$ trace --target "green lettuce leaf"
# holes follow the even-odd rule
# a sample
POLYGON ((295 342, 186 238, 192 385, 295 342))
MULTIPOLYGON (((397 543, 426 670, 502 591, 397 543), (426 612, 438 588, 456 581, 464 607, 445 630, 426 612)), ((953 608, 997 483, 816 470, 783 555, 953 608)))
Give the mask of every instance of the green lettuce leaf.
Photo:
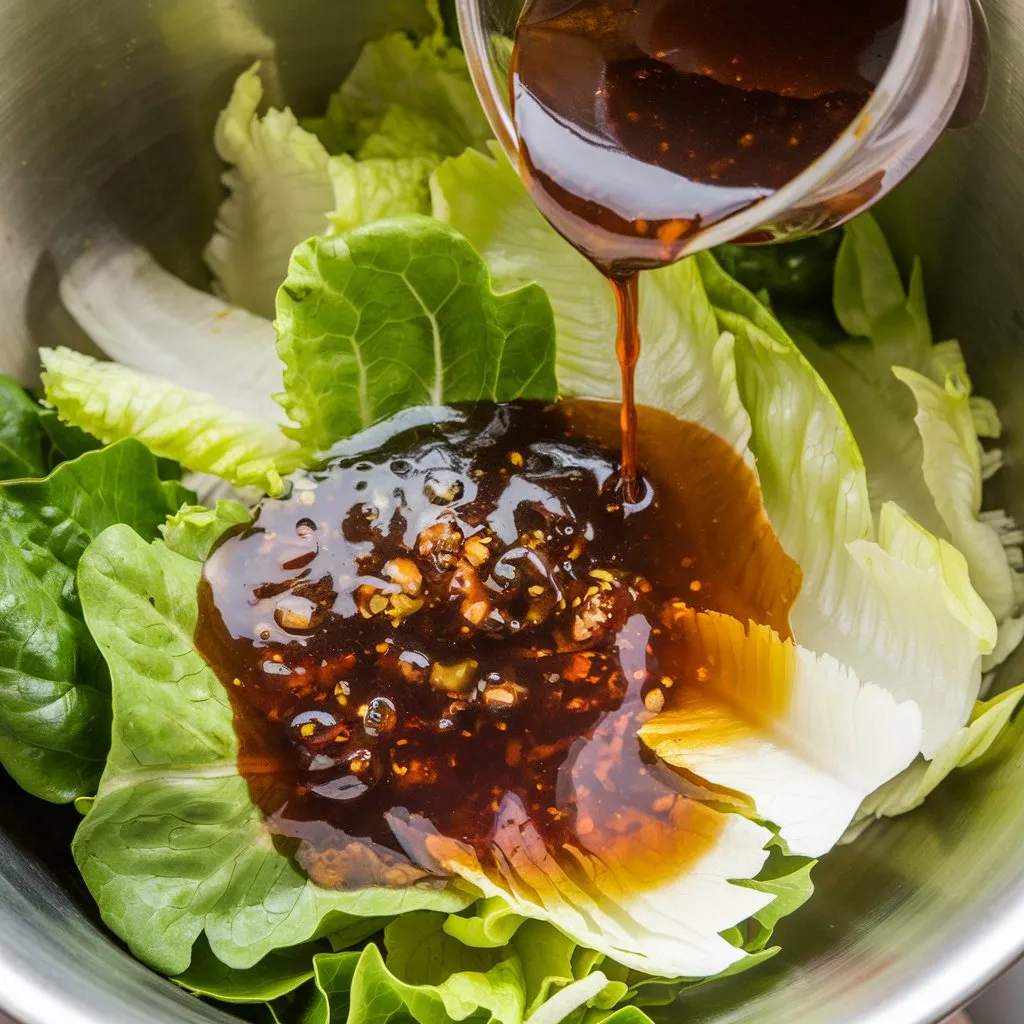
POLYGON ((275 425, 225 408, 209 395, 181 388, 115 363, 101 362, 65 348, 41 350, 46 397, 64 420, 91 433, 107 444, 125 437, 136 437, 158 456, 173 459, 188 469, 219 476, 236 486, 254 485, 270 495, 282 492, 282 475, 295 470, 304 460, 299 446, 284 436, 275 425))
POLYGON ((10 377, 0 376, 0 480, 43 476, 47 469, 44 448, 45 435, 39 420, 40 409, 19 384, 10 377))
POLYGON ((449 44, 439 32, 418 41, 402 33, 393 33, 366 45, 346 81, 330 100, 325 118, 305 121, 332 153, 350 152, 358 156, 407 156, 424 152, 455 156, 468 147, 482 145, 492 134, 473 87, 463 51, 449 44))
MULTIPOLYGON (((431 182, 435 215, 463 233, 488 262, 496 288, 506 290, 537 282, 545 289, 553 306, 557 331, 557 373, 559 389, 564 394, 617 400, 622 390, 615 350, 616 312, 612 291, 599 272, 548 225, 533 203, 515 171, 494 146, 491 158, 472 150, 439 166, 431 182)), ((695 262, 685 261, 640 277, 640 326, 644 344, 636 373, 637 400, 702 424, 744 451, 751 426, 737 394, 731 336, 723 336, 709 304, 695 262)))
POLYGON ((190 496, 179 485, 160 480, 155 459, 137 442, 128 440, 62 464, 46 479, 14 480, 0 485, 0 592, 3 596, 0 632, 0 763, 25 790, 51 802, 69 802, 96 789, 110 742, 110 700, 108 671, 83 620, 74 576, 78 562, 89 542, 112 524, 123 523, 147 537, 155 536, 158 526, 190 496))
POLYGON ((386 959, 372 942, 360 953, 348 952, 315 957, 315 988, 284 1016, 295 1024, 332 1024, 337 1021, 357 1021, 361 1024, 385 1024, 396 1019, 424 1024, 443 1024, 470 1019, 492 1021, 496 1024, 523 1024, 523 978, 516 956, 465 946, 443 932, 444 915, 413 911, 385 929, 386 959))
POLYGON ((404 218, 370 225, 336 238, 311 240, 297 249, 278 301, 279 352, 286 366, 284 408, 298 426, 288 432, 316 451, 324 451, 338 441, 406 407, 483 399, 554 398, 554 331, 550 305, 540 288, 528 287, 507 295, 493 294, 486 265, 463 237, 429 218, 404 218))
POLYGON ((214 139, 218 154, 230 167, 223 179, 230 194, 219 209, 215 232, 204 254, 224 298, 262 317, 273 318, 275 292, 286 274, 291 251, 299 242, 326 230, 326 214, 333 204, 333 191, 328 168, 328 153, 316 136, 301 127, 290 110, 269 109, 262 117, 257 113, 263 97, 258 61, 237 79, 230 101, 218 119, 214 139))
POLYGON ((200 937, 193 950, 191 963, 186 971, 170 980, 197 995, 211 998, 230 1004, 267 1003, 293 992, 314 976, 314 956, 325 951, 322 943, 310 943, 272 952, 248 970, 236 970, 228 967, 214 955, 204 937, 200 937))
POLYGON ((932 533, 951 542, 966 558, 972 583, 990 608, 1000 628, 999 651, 1008 653, 1024 633, 1024 621, 1015 617, 1024 592, 1024 583, 1011 564, 1021 561, 1016 526, 1000 513, 982 513, 982 483, 1002 462, 999 451, 982 452, 979 436, 998 437, 1001 429, 992 404, 972 397, 972 386, 958 345, 954 342, 934 343, 927 313, 920 262, 915 262, 907 290, 879 226, 867 214, 847 225, 836 265, 834 302, 837 316, 851 338, 830 345, 798 329, 795 338, 836 397, 863 454, 871 505, 877 518, 885 501, 894 501, 932 533))
MULTIPOLYGON (((159 541, 149 544, 127 526, 115 526, 99 535, 79 565, 79 585, 86 622, 110 668, 113 704, 113 744, 94 804, 79 828, 73 844, 74 857, 105 921, 140 960, 165 973, 179 976, 189 968, 194 943, 203 933, 214 956, 233 969, 249 969, 272 952, 298 945, 342 929, 354 917, 388 916, 426 907, 452 913, 472 899, 454 888, 418 887, 340 892, 315 886, 274 842, 237 766, 238 746, 227 692, 193 646, 201 563, 159 541)), ((196 554, 194 535, 182 548, 196 554)), ((180 522, 170 539, 182 537, 180 522)))
POLYGON ((345 154, 330 159, 329 171, 334 191, 335 207, 328 215, 332 231, 340 233, 373 221, 410 214, 428 214, 430 209, 429 178, 439 159, 429 156, 384 157, 359 160, 345 154))
POLYGON ((945 541, 930 534, 892 503, 881 508, 876 536, 861 453, 835 399, 770 312, 719 267, 712 255, 698 255, 703 280, 721 327, 735 334, 739 389, 753 426, 751 445, 757 464, 766 510, 787 553, 802 567, 803 586, 790 614, 794 636, 802 646, 828 654, 855 671, 861 682, 878 684, 900 700, 914 700, 921 708, 925 729, 923 753, 930 758, 965 722, 980 688, 981 655, 990 651, 997 637, 992 615, 973 589, 964 557, 945 541))
POLYGON ((842 235, 836 230, 791 243, 753 246, 727 244, 713 250, 717 260, 729 274, 754 293, 767 292, 774 306, 805 309, 831 305, 833 271, 842 235))
POLYGON ((505 900, 498 898, 491 898, 480 901, 460 915, 451 915, 444 925, 444 932, 465 945, 481 948, 500 948, 505 947, 526 919, 514 913, 505 900))
POLYGON ((62 462, 75 459, 89 451, 93 451, 103 446, 99 440, 87 432, 62 421, 54 409, 39 409, 39 422, 50 443, 50 450, 47 468, 53 469, 62 462))
POLYGON ((1024 683, 989 700, 977 702, 968 723, 945 744, 930 762, 919 758, 909 769, 882 787, 866 800, 848 838, 858 835, 865 825, 879 818, 896 816, 916 809, 954 770, 969 766, 987 754, 1006 729, 1024 697, 1024 683))
POLYGON ((193 505, 185 505, 160 526, 160 533, 168 547, 177 553, 198 562, 204 562, 222 537, 233 528, 252 522, 252 515, 244 506, 233 500, 219 500, 214 509, 193 505))

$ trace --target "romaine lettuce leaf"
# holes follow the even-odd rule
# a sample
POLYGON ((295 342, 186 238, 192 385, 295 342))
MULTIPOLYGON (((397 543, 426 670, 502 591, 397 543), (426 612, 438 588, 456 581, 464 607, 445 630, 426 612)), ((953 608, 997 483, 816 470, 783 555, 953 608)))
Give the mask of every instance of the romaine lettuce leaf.
MULTIPOLYGON (((159 541, 148 544, 129 527, 113 526, 93 542, 79 566, 79 583, 86 622, 110 668, 113 703, 113 744, 95 802, 76 833, 72 852, 105 922, 144 963, 173 976, 189 969, 194 944, 203 933, 214 956, 232 969, 249 969, 272 952, 308 942, 341 929, 354 917, 387 916, 421 908, 456 911, 473 898, 453 887, 426 886, 345 892, 323 889, 309 881, 287 853, 277 849, 237 767, 238 747, 227 692, 193 646, 201 563, 159 541)), ((182 549, 196 554, 193 538, 182 549)), ((180 522, 170 539, 182 536, 180 522)))
MULTIPOLYGON (((497 288, 504 291, 537 281, 551 298, 557 331, 557 378, 561 393, 616 400, 621 394, 621 380, 615 353, 616 310, 611 290, 600 273, 549 226, 530 199, 517 174, 497 148, 492 146, 492 158, 472 150, 439 166, 431 181, 435 215, 465 235, 487 261, 497 288)), ((705 426, 744 452, 751 427, 736 390, 732 338, 720 332, 693 260, 642 275, 640 286, 640 323, 643 345, 635 382, 638 403, 659 407, 705 426)))
MULTIPOLYGON (((893 509, 881 524, 888 548, 876 543, 861 455, 835 401, 770 312, 707 255, 649 274, 641 290, 641 328, 645 349, 637 369, 637 399, 700 422, 744 451, 749 437, 770 518, 788 554, 800 564, 805 580, 791 620, 799 644, 851 667, 862 682, 882 685, 899 698, 919 701, 926 721, 926 752, 933 752, 964 723, 980 686, 980 657, 996 642, 992 620, 971 587, 961 557, 893 509)), ((435 215, 461 230, 487 259, 499 288, 539 281, 551 297, 558 330, 558 380, 562 391, 615 398, 620 392, 613 342, 616 320, 610 291, 598 273, 545 223, 508 163, 468 151, 438 168, 432 180, 435 215)))
POLYGON ((258 61, 237 79, 229 103, 218 118, 214 142, 219 156, 230 166, 223 179, 229 193, 218 213, 215 233, 204 254, 222 295, 230 302, 262 317, 273 318, 275 292, 286 274, 291 251, 299 242, 326 230, 326 215, 333 205, 333 191, 328 168, 329 154, 316 136, 301 127, 290 110, 269 109, 262 117, 257 113, 263 97, 258 61))
POLYGON ((176 460, 187 469, 220 476, 236 486, 254 485, 269 494, 281 493, 283 476, 302 464, 304 456, 298 445, 284 436, 275 425, 226 408, 209 395, 181 388, 115 363, 101 362, 65 348, 40 350, 44 368, 42 376, 46 397, 65 421, 90 432, 106 443, 130 436, 142 441, 155 455, 176 460))
POLYGON ((778 826, 780 836, 795 853, 805 856, 823 855, 840 839, 867 795, 908 767, 922 746, 921 710, 912 702, 897 704, 890 693, 876 685, 862 685, 853 672, 829 656, 819 656, 782 639, 768 628, 719 614, 680 609, 667 624, 701 663, 721 666, 700 691, 687 695, 681 706, 655 715, 642 726, 638 735, 663 761, 711 783, 753 798, 760 816, 778 826))
POLYGON ((532 286, 507 295, 494 295, 485 264, 464 238, 432 219, 411 217, 379 222, 331 239, 313 239, 297 248, 278 302, 279 351, 286 366, 283 405, 296 426, 288 432, 314 451, 326 451, 332 444, 408 406, 440 404, 481 399, 554 398, 554 331, 550 304, 541 289, 532 286))
MULTIPOLYGON (((131 368, 159 377, 169 384, 210 394, 227 408, 272 423, 283 421, 283 412, 271 397, 282 389, 282 367, 276 351, 276 336, 270 321, 188 285, 160 266, 145 249, 115 240, 93 243, 71 266, 59 283, 61 300, 83 330, 107 356, 131 368)), ((271 298, 280 278, 271 287, 271 298)))
POLYGON ((124 523, 145 536, 155 536, 158 526, 190 496, 177 484, 160 480, 155 459, 137 442, 128 440, 62 464, 46 479, 14 480, 0 485, 0 763, 21 786, 34 795, 53 802, 67 802, 95 790, 110 742, 109 673, 83 620, 74 574, 83 550, 94 537, 113 524, 124 523))
POLYGON ((10 377, 0 376, 0 480, 43 476, 47 468, 44 449, 45 434, 39 420, 40 409, 19 384, 10 377))
POLYGON ((947 542, 927 532, 892 503, 882 507, 876 536, 861 454, 836 401, 771 313, 720 268, 709 254, 698 255, 702 277, 721 327, 735 334, 739 389, 753 426, 751 445, 756 459, 766 510, 785 551, 802 567, 803 586, 790 615, 795 638, 803 647, 832 657, 855 672, 862 682, 880 685, 900 700, 913 700, 920 706, 924 721, 923 753, 929 758, 963 725, 980 688, 981 656, 991 650, 997 637, 993 617, 972 587, 964 557, 947 542))
POLYGON ((867 214, 847 225, 836 266, 834 299, 837 316, 852 338, 831 345, 798 330, 795 339, 836 397, 863 454, 872 508, 876 517, 885 501, 895 501, 932 533, 951 542, 966 558, 972 583, 989 606, 1001 631, 999 650, 1007 653, 1024 628, 1024 621, 1014 618, 1024 593, 1024 582, 1012 566, 1022 561, 1016 526, 1000 513, 982 513, 982 481, 1001 464, 999 451, 982 452, 978 437, 998 437, 1001 427, 991 403, 972 397, 972 387, 959 347, 954 341, 935 344, 928 319, 920 264, 915 262, 907 291, 878 224, 867 214))

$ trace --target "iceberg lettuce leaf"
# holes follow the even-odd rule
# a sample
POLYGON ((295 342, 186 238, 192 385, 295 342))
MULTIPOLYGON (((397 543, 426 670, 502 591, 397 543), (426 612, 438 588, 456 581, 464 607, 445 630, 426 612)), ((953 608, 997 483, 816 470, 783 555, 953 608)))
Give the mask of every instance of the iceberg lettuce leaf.
POLYGON ((237 487, 252 485, 271 495, 282 491, 282 476, 296 469, 305 460, 299 445, 289 439, 272 423, 226 408, 207 394, 185 389, 115 363, 101 362, 65 348, 40 350, 44 368, 42 377, 47 400, 55 407, 62 419, 95 435, 106 443, 132 436, 144 444, 157 456, 173 459, 187 469, 221 477, 237 487))
POLYGON ((966 557, 972 583, 990 608, 1000 628, 999 654, 1005 656, 1023 626, 1014 616, 1024 592, 1024 582, 1012 566, 1021 560, 1016 528, 1002 513, 982 513, 982 482, 1001 465, 1000 451, 982 452, 978 437, 999 437, 1001 428, 992 404, 972 396, 972 386, 957 342, 934 343, 927 313, 920 262, 915 262, 907 291, 879 226, 868 214, 847 225, 836 266, 834 299, 837 316, 852 338, 831 345, 798 330, 796 340, 838 400, 863 454, 872 509, 877 517, 885 501, 894 501, 932 533, 953 543, 966 557))
POLYGON ((296 249, 278 304, 279 351, 286 366, 283 405, 296 426, 288 432, 316 451, 326 451, 336 442, 406 407, 476 400, 510 401, 519 398, 553 399, 557 393, 554 378, 554 330, 550 304, 541 289, 529 286, 511 294, 496 295, 491 289, 487 267, 465 239, 447 227, 423 216, 377 222, 331 239, 313 239, 296 249))
POLYGON ((867 822, 879 818, 896 816, 916 809, 956 769, 969 766, 987 754, 1006 729, 1024 697, 1024 683, 989 700, 977 702, 969 720, 937 753, 930 762, 920 758, 902 775, 883 786, 863 803, 855 828, 857 835, 867 822))
MULTIPOLYGON (((445 912, 458 910, 473 898, 452 887, 422 886, 397 889, 374 888, 345 892, 320 888, 307 879, 290 856, 277 848, 238 768, 238 746, 227 692, 193 646, 201 563, 159 541, 148 543, 127 526, 114 526, 95 539, 79 566, 79 584, 85 620, 110 669, 113 704, 113 744, 95 801, 78 830, 73 845, 74 857, 106 923, 144 963, 173 976, 189 969, 194 943, 203 933, 214 956, 230 968, 249 969, 273 951, 299 945, 341 929, 354 917, 380 917, 426 907, 445 912)), ((196 554, 191 538, 183 549, 196 554)))
POLYGON ((824 854, 840 839, 866 796, 910 765, 921 746, 921 712, 913 702, 898 704, 884 688, 861 684, 855 675, 828 655, 820 656, 782 639, 770 629, 716 613, 697 613, 685 608, 674 611, 666 626, 676 632, 688 652, 697 652, 699 663, 721 666, 701 690, 687 695, 682 705, 655 715, 640 728, 640 738, 664 761, 716 785, 748 795, 754 800, 760 817, 778 826, 780 836, 795 854, 812 857, 824 854))

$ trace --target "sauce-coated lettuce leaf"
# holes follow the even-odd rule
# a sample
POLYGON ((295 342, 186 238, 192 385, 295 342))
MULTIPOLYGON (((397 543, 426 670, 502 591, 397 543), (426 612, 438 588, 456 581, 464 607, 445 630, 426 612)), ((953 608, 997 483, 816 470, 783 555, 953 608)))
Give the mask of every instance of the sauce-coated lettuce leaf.
POLYGON ((407 217, 369 225, 335 238, 313 239, 297 248, 278 300, 279 352, 286 365, 284 407, 297 426, 288 432, 314 451, 326 451, 332 444, 406 407, 478 400, 509 401, 518 398, 554 399, 554 327, 549 299, 535 286, 497 296, 492 290, 487 266, 461 235, 427 217, 407 217))
POLYGON ((46 479, 12 480, 0 486, 0 763, 26 791, 52 802, 67 802, 95 790, 110 742, 110 691, 108 671, 83 620, 74 573, 87 544, 108 527, 122 522, 146 537, 155 536, 158 526, 190 496, 180 485, 160 480, 156 459, 140 444, 128 440, 63 463, 46 479))
MULTIPOLYGON (((146 963, 170 975, 183 974, 191 964, 193 944, 204 933, 212 953, 229 968, 249 969, 269 953, 337 932, 353 917, 377 917, 427 907, 445 911, 457 910, 471 898, 447 885, 344 892, 321 889, 308 880, 287 853, 278 850, 238 768, 239 751, 227 691, 193 646, 201 563, 158 541, 149 544, 127 526, 107 529, 89 548, 78 570, 85 620, 110 669, 113 709, 113 744, 96 798, 72 845, 76 861, 107 925, 146 963)), ((196 553, 191 540, 184 549, 196 553)))

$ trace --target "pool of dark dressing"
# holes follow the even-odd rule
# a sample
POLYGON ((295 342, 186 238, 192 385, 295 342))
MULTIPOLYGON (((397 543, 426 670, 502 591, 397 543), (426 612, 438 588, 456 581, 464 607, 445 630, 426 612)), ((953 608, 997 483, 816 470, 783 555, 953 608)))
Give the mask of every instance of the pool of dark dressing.
POLYGON ((639 501, 624 507, 619 486, 618 407, 609 403, 575 401, 552 406, 530 403, 460 408, 441 422, 405 429, 403 417, 377 431, 372 450, 343 456, 319 471, 299 475, 288 499, 264 501, 252 525, 226 539, 207 562, 201 584, 197 645, 230 693, 240 744, 240 767, 273 832, 292 842, 297 859, 317 883, 334 888, 410 884, 433 869, 404 850, 389 822, 393 812, 425 818, 441 835, 460 841, 490 867, 499 814, 513 802, 556 856, 575 850, 635 865, 648 880, 700 855, 716 839, 700 804, 703 788, 656 761, 635 735, 642 722, 709 682, 709 667, 689 660, 666 612, 673 604, 763 622, 788 636, 788 609, 799 588, 799 570, 783 553, 764 516, 755 476, 740 456, 716 435, 657 410, 643 409, 639 431, 643 461, 639 501))

